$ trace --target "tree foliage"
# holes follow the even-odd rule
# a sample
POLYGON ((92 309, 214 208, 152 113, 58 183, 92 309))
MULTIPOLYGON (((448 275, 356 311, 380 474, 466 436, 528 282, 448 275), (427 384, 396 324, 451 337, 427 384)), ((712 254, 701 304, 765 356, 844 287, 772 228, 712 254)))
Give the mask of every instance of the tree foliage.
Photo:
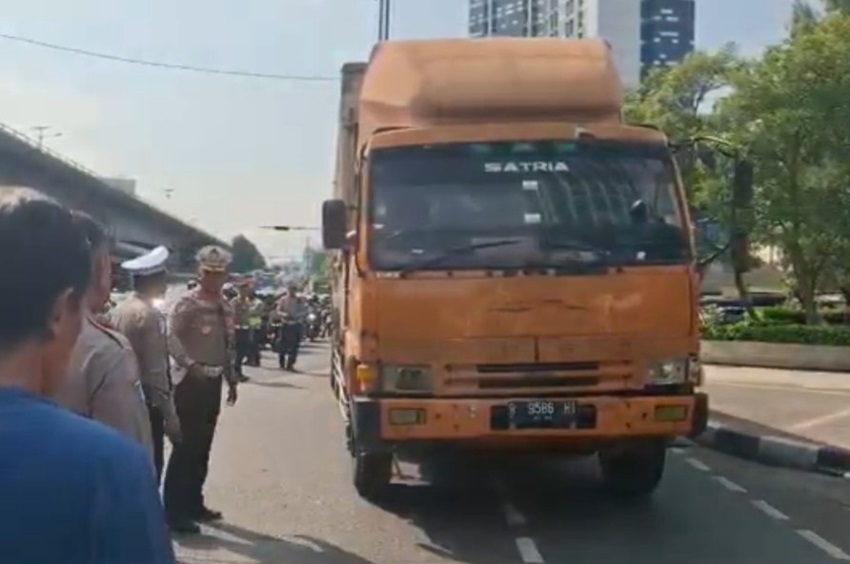
MULTIPOLYGON (((696 53, 675 68, 653 72, 638 90, 629 94, 627 116, 634 122, 651 122, 661 126, 673 140, 704 134, 723 137, 744 150, 755 167, 755 197, 751 237, 757 243, 778 248, 783 256, 792 290, 807 312, 809 322, 817 322, 816 293, 823 290, 850 292, 850 162, 846 157, 850 152, 850 0, 826 0, 818 5, 797 1, 786 40, 769 48, 758 59, 740 60, 731 46, 714 53, 696 53)), ((680 166, 693 206, 704 212, 724 210, 729 191, 719 173, 703 169, 690 154, 680 156, 680 166)), ((721 223, 729 219, 718 213, 721 223)))
POLYGON ((249 239, 242 235, 237 235, 232 240, 231 244, 233 255, 232 271, 237 272, 248 272, 259 269, 263 269, 267 267, 266 260, 255 245, 249 239))

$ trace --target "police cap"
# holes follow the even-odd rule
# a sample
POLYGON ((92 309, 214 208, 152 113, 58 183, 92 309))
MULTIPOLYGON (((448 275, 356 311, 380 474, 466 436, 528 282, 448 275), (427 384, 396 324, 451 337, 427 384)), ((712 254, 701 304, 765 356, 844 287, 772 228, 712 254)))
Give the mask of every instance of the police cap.
POLYGON ((198 251, 196 258, 202 271, 210 272, 225 272, 232 261, 232 255, 224 249, 215 245, 211 245, 204 247, 198 251))
POLYGON ((123 262, 121 266, 135 276, 149 276, 161 273, 167 270, 166 263, 170 253, 168 249, 162 245, 145 254, 130 260, 123 262))

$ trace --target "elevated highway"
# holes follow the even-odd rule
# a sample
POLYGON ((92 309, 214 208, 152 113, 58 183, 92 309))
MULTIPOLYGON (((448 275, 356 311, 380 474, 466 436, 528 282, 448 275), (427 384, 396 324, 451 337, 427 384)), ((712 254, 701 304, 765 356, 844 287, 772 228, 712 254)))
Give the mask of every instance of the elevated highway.
POLYGON ((7 126, 0 124, 0 185, 18 185, 33 188, 71 207, 88 213, 109 227, 117 240, 116 259, 136 256, 158 245, 166 245, 172 252, 175 269, 190 269, 195 252, 204 245, 216 244, 228 247, 227 243, 134 196, 111 187, 93 171, 50 150, 39 146, 27 136, 7 126))

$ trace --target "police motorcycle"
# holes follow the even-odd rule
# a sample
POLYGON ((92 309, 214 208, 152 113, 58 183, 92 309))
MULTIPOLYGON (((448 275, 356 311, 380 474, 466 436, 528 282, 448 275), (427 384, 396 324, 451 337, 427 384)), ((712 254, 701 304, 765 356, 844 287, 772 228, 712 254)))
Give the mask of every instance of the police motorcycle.
POLYGON ((310 342, 314 342, 322 336, 323 332, 324 318, 318 306, 314 305, 310 307, 305 320, 305 336, 310 342))
POLYGON ((305 333, 306 337, 310 342, 314 342, 319 339, 321 334, 322 320, 321 316, 319 315, 317 311, 313 310, 308 313, 306 319, 306 329, 305 333))
POLYGON ((283 313, 278 315, 280 326, 275 343, 275 351, 278 354, 281 368, 288 369, 292 369, 291 360, 287 361, 286 357, 289 357, 300 345, 300 341, 303 336, 303 329, 300 336, 297 328, 302 322, 288 314, 283 313))
POLYGON ((258 292, 257 295, 263 302, 263 311, 260 317, 260 325, 257 331, 256 337, 257 341, 257 346, 262 350, 266 348, 273 348, 276 337, 276 329, 272 327, 271 314, 274 308, 274 295, 270 295, 266 292, 262 293, 258 292))

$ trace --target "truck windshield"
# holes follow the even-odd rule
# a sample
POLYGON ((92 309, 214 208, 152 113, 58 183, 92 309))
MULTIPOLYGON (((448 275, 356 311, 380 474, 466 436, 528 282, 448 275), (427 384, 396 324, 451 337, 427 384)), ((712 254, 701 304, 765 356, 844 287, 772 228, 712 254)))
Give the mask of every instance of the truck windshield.
POLYGON ((371 183, 369 191, 370 264, 379 270, 430 268, 437 269, 478 269, 552 267, 598 262, 613 266, 683 263, 690 259, 690 248, 675 190, 675 177, 667 148, 659 145, 601 141, 548 141, 530 142, 462 143, 376 149, 371 153, 371 183), (487 244, 510 238, 511 244, 487 244))

